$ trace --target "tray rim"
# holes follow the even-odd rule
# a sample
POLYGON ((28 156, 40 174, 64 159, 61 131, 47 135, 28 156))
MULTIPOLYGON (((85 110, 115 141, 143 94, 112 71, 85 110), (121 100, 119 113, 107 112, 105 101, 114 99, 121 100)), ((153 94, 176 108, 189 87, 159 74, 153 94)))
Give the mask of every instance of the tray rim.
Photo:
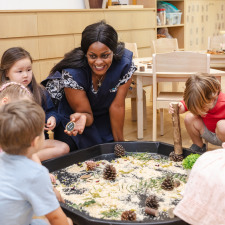
MULTIPOLYGON (((188 224, 176 216, 172 219, 160 221, 155 220, 149 221, 130 221, 110 220, 100 219, 92 217, 86 214, 84 214, 85 212, 80 211, 64 203, 60 203, 60 205, 65 213, 69 216, 72 217, 73 222, 77 223, 77 221, 79 225, 84 225, 83 224, 79 224, 79 220, 76 219, 81 219, 85 220, 88 225, 97 224, 95 225, 101 224, 106 225, 104 224, 111 225, 125 225, 129 224, 136 225, 142 224, 140 225, 159 225, 174 224, 181 225, 188 224), (81 218, 74 218, 74 216, 79 217, 81 218)), ((63 159, 71 158, 79 154, 86 152, 91 151, 94 149, 99 148, 101 149, 107 147, 114 146, 117 144, 126 145, 133 144, 138 145, 143 144, 151 144, 157 148, 158 150, 160 146, 160 145, 164 145, 172 149, 173 152, 173 150, 174 145, 163 142, 147 141, 126 141, 124 142, 114 142, 101 144, 97 145, 87 148, 75 151, 67 154, 63 156, 52 159, 47 160, 42 164, 48 168, 48 165, 63 159)), ((190 154, 193 153, 187 150, 187 148, 183 148, 184 155, 185 157, 190 154)), ((85 159, 87 160, 92 158, 94 157, 92 157, 85 159)), ((126 151, 129 152, 135 152, 133 151, 126 151)), ((138 152, 143 152, 141 151, 135 151, 138 152)), ((67 167, 66 165, 64 168, 67 167)), ((108 154, 110 153, 105 153, 108 154)), ((78 162, 73 162, 76 163, 78 162)), ((58 170, 53 170, 56 171, 58 170)))

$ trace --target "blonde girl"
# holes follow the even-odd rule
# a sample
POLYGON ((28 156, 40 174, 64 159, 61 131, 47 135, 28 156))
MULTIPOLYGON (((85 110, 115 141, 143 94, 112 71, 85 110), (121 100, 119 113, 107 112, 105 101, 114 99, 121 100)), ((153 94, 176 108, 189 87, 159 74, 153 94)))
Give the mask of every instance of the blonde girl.
MULTIPOLYGON (((29 100, 34 101, 32 93, 24 86, 18 83, 14 82, 7 82, 0 86, 0 106, 2 106, 11 102, 15 102, 19 100, 29 100)), ((32 157, 32 160, 40 164, 41 164, 41 162, 39 158, 38 153, 34 153, 32 157)), ((51 181, 54 182, 55 182, 55 178, 51 173, 50 175, 51 181)), ((46 142, 52 141, 50 140, 45 140, 44 143, 45 146, 49 144, 47 143, 46 145, 46 142)), ((49 148, 45 148, 47 149, 39 150, 42 151, 49 151, 49 148)), ((2 151, 0 148, 0 152, 2 151)))

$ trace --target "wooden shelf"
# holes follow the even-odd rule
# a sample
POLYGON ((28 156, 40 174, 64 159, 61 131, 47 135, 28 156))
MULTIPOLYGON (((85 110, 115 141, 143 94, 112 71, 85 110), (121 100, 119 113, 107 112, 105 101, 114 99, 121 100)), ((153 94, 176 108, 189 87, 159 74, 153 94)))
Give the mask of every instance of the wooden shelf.
MULTIPOLYGON (((170 35, 174 38, 177 38, 178 42, 179 49, 186 49, 185 46, 185 28, 184 30, 185 24, 185 0, 166 0, 165 2, 171 3, 173 5, 179 10, 182 12, 181 19, 181 23, 179 24, 173 25, 169 25, 157 26, 157 29, 162 28, 168 28, 168 31, 170 35)), ((156 0, 156 9, 157 7, 157 1, 159 0, 156 0)))
POLYGON ((177 24, 175 25, 169 25, 157 26, 157 28, 161 28, 170 27, 183 27, 185 25, 183 24, 177 24))
MULTIPOLYGON (((185 0, 169 0, 169 2, 183 2, 185 0)), ((161 0, 156 0, 159 1, 163 1, 161 0)))

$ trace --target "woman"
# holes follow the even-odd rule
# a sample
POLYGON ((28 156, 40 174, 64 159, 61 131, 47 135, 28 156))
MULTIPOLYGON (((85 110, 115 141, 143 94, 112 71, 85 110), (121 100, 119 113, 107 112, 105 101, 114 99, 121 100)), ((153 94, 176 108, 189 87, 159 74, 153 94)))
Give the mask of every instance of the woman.
POLYGON ((132 75, 136 69, 132 61, 132 53, 124 48, 124 43, 118 42, 118 35, 114 28, 102 21, 87 26, 82 33, 81 47, 75 49, 65 55, 64 59, 54 66, 49 77, 43 82, 53 99, 58 106, 58 110, 62 117, 62 124, 55 131, 55 138, 69 144, 71 150, 83 148, 97 144, 118 141, 124 141, 123 130, 125 111, 125 98, 130 85, 132 75), (72 119, 77 122, 73 132, 64 133, 65 126, 70 121, 70 114, 72 119), (71 137, 66 134, 73 135, 71 137))

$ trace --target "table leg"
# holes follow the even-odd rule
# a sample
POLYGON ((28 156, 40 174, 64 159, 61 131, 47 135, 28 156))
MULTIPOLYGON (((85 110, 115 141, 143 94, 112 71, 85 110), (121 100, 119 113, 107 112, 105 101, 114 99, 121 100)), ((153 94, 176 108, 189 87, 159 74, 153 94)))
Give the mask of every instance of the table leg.
POLYGON ((137 76, 136 82, 137 86, 137 117, 137 138, 139 139, 143 139, 143 89, 142 76, 137 76))

